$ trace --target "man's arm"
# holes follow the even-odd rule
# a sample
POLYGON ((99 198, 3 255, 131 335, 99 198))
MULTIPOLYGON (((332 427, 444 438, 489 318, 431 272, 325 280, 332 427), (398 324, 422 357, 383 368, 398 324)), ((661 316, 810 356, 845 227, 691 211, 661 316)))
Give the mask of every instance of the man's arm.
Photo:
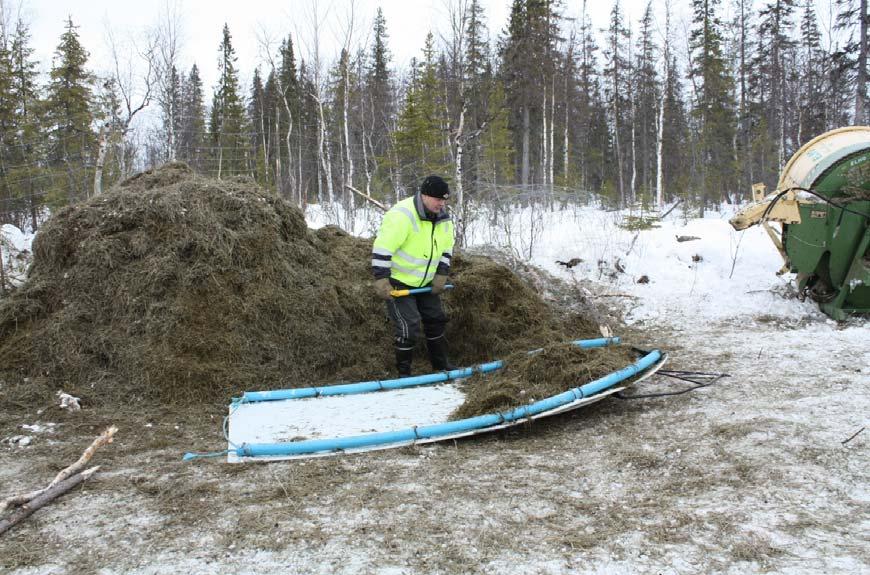
POLYGON ((384 217, 378 234, 373 245, 371 265, 375 279, 389 278, 391 274, 392 258, 396 251, 404 242, 407 236, 409 228, 403 215, 390 211, 384 217))

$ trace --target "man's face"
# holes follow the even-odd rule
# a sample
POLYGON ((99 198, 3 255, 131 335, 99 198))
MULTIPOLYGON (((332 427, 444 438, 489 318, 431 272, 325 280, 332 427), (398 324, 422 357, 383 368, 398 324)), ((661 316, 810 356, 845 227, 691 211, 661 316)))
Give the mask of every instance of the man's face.
POLYGON ((422 200, 426 209, 433 213, 438 213, 444 208, 447 203, 447 199, 438 198, 430 196, 425 195, 421 195, 422 200))

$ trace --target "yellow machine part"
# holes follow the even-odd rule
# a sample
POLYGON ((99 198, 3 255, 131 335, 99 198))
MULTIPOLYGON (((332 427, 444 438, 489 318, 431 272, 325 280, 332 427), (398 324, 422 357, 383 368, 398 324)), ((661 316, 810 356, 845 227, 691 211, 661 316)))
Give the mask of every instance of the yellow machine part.
POLYGON ((809 189, 815 184, 820 175, 844 157, 857 150, 865 150, 870 139, 870 126, 847 126, 824 133, 809 141, 796 152, 786 164, 782 171, 780 179, 777 185, 777 190, 783 190, 796 187, 809 189))

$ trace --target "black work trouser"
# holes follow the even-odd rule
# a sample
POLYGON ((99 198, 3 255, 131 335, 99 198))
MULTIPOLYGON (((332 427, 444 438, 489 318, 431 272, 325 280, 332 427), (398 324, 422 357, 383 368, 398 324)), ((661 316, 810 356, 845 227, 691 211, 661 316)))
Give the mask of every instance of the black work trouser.
MULTIPOLYGON (((387 311, 394 327, 395 340, 397 347, 413 347, 420 333, 421 326, 427 340, 434 340, 443 336, 448 319, 443 309, 440 296, 429 293, 422 293, 399 297, 395 297, 386 303, 387 311)), ((403 289, 407 286, 400 286, 396 289, 403 289)))

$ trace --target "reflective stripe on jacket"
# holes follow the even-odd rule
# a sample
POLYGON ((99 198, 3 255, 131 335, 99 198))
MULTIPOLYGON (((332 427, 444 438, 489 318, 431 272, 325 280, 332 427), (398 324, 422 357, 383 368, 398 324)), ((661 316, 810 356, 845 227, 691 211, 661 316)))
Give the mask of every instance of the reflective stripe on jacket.
POLYGON ((444 275, 448 274, 454 243, 454 226, 449 214, 444 210, 435 216, 434 221, 426 218, 420 192, 397 203, 384 215, 378 235, 374 242, 372 257, 372 270, 377 279, 389 277, 408 286, 422 287, 430 283, 437 273, 444 275))

